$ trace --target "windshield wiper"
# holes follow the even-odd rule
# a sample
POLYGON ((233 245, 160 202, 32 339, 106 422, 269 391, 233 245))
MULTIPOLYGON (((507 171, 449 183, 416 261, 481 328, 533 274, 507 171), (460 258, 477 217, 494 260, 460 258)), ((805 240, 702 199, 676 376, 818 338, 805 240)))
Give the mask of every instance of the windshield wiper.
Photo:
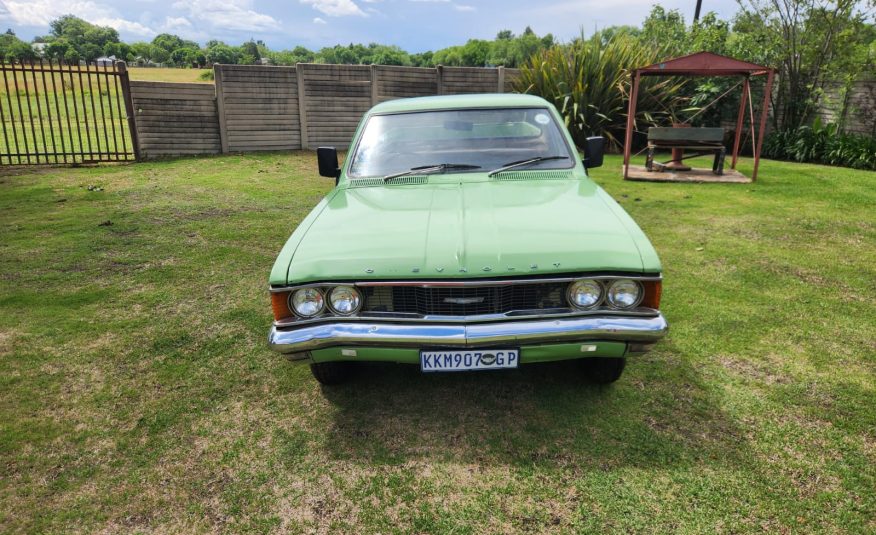
POLYGON ((568 156, 562 156, 558 155, 556 156, 543 156, 516 161, 503 164, 503 166, 492 171, 487 175, 490 177, 502 172, 515 168, 544 161, 563 159, 568 159, 568 156))
POLYGON ((383 179, 385 182, 391 179, 405 176, 449 169, 478 169, 482 167, 477 165, 448 163, 443 163, 439 164, 434 164, 415 167, 405 171, 384 176, 383 179))

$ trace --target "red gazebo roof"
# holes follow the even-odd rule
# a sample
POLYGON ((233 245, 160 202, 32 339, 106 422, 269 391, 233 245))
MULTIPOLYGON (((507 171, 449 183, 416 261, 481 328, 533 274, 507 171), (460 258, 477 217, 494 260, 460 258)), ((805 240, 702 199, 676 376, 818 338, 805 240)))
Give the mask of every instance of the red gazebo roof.
POLYGON ((756 75, 765 74, 771 70, 767 67, 704 51, 661 62, 637 69, 635 70, 643 76, 676 75, 709 76, 723 76, 756 75))

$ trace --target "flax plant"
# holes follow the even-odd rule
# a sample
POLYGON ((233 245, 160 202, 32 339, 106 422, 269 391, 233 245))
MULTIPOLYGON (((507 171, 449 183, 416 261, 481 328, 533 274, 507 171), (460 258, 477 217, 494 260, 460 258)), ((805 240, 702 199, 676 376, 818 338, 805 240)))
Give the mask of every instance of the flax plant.
MULTIPOLYGON (((648 49, 628 36, 620 35, 603 44, 597 40, 579 39, 568 45, 557 46, 533 55, 521 68, 521 74, 515 83, 518 91, 538 95, 555 104, 560 111, 577 144, 582 147, 584 138, 594 135, 604 135, 610 147, 616 150, 622 146, 633 69, 654 63, 658 60, 657 51, 648 49)), ((636 116, 637 124, 664 124, 675 118, 675 113, 688 102, 681 94, 686 82, 680 78, 646 77, 641 80, 638 106, 641 111, 636 116)))

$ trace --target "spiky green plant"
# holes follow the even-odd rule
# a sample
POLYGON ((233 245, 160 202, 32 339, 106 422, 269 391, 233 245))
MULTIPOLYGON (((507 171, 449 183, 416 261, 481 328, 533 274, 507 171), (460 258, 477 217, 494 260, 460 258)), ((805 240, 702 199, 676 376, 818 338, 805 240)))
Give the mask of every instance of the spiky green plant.
MULTIPOLYGON (((658 59, 656 51, 649 50, 635 40, 620 34, 604 45, 600 41, 579 39, 568 45, 554 47, 535 54, 521 66, 519 78, 515 82, 517 91, 538 95, 555 104, 562 114, 576 142, 581 147, 586 136, 604 135, 610 147, 617 149, 622 146, 627 114, 628 97, 631 83, 631 72, 636 68, 655 63, 658 59)), ((642 77, 639 91, 637 123, 656 124, 668 122, 687 100, 680 95, 685 82, 679 78, 642 77)))
POLYGON ((876 170, 876 137, 842 132, 836 124, 824 124, 817 117, 811 126, 803 126, 795 130, 780 130, 769 133, 764 141, 763 155, 768 158, 817 163, 863 169, 876 170))

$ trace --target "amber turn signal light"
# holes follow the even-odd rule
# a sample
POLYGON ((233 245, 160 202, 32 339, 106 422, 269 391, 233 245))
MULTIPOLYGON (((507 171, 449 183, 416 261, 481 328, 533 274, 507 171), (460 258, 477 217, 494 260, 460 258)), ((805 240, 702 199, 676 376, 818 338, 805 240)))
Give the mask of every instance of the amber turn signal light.
POLYGON ((656 309, 659 309, 662 291, 662 281, 643 281, 644 293, 644 297, 640 306, 656 309))
POLYGON ((293 316, 293 314, 289 308, 288 303, 289 292, 279 292, 271 294, 271 301, 274 318, 277 321, 288 318, 293 316))

